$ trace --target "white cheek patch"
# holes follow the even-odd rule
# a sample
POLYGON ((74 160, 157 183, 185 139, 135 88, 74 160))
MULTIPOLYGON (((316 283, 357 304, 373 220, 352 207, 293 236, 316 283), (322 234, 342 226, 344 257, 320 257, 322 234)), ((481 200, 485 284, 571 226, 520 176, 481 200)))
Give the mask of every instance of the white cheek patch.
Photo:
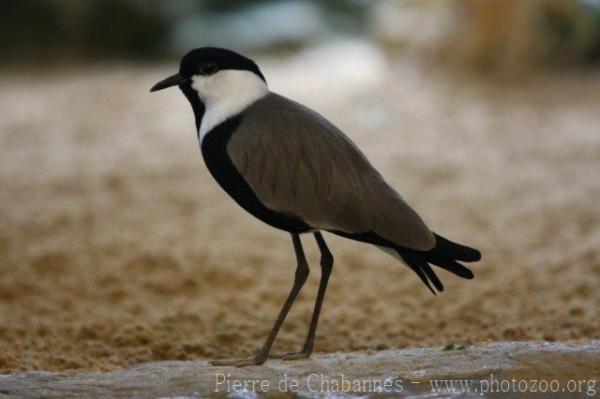
POLYGON ((196 75, 192 77, 192 88, 196 90, 198 95, 205 105, 205 111, 200 125, 199 134, 200 141, 212 129, 229 118, 238 114, 257 100, 267 95, 269 91, 267 85, 262 79, 252 72, 243 70, 224 70, 210 76, 196 75))

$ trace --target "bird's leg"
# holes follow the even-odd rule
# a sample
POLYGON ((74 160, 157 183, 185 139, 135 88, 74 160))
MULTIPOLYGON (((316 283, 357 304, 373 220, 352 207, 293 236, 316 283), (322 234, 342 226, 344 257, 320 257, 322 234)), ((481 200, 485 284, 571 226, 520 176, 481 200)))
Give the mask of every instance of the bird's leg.
POLYGON ((315 304, 307 338, 301 351, 293 353, 289 353, 282 356, 282 360, 289 360, 305 358, 309 357, 313 351, 313 347, 318 321, 328 282, 332 270, 334 259, 325 241, 320 232, 316 232, 314 235, 321 253, 321 258, 320 262, 321 268, 321 279, 315 304))
POLYGON ((271 347, 290 309, 302 287, 306 281, 309 274, 309 268, 302 246, 299 235, 292 232, 292 238, 297 261, 297 266, 293 286, 262 348, 254 357, 249 358, 235 359, 215 360, 211 362, 212 365, 223 366, 235 366, 260 365, 268 358, 271 347))

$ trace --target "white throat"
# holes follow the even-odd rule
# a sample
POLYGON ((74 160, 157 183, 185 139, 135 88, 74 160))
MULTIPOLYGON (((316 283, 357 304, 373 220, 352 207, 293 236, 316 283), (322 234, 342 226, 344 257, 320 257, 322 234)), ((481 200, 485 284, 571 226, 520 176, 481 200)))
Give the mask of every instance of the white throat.
POLYGON ((262 79, 252 72, 244 70, 222 70, 211 76, 195 75, 192 79, 192 88, 196 90, 199 97, 205 105, 205 112, 201 121, 199 132, 199 138, 201 143, 206 134, 212 129, 229 118, 238 114, 257 100, 267 95, 269 91, 267 85, 262 79))

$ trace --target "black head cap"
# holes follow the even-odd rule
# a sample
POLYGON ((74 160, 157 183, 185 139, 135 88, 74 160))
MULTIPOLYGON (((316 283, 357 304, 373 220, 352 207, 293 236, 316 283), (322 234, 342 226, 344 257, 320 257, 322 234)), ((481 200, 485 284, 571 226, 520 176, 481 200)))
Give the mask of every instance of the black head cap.
POLYGON ((230 50, 214 47, 204 47, 192 50, 185 55, 181 60, 179 73, 184 76, 189 77, 198 74, 212 74, 219 70, 225 70, 229 69, 238 70, 247 70, 253 72, 264 81, 266 80, 258 67, 252 60, 242 55, 230 50))
POLYGON ((183 57, 180 64, 179 72, 159 82, 152 87, 151 91, 155 91, 177 85, 181 87, 190 84, 192 75, 211 75, 221 70, 245 70, 253 72, 264 81, 267 82, 256 64, 250 59, 230 50, 214 47, 204 47, 192 50, 183 57))

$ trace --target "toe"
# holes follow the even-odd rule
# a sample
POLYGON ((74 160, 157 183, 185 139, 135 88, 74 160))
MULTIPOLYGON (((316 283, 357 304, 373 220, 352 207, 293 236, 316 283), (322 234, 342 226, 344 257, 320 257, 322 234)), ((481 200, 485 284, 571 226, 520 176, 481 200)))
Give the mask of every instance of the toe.
POLYGON ((294 353, 289 353, 283 356, 282 357, 281 359, 285 361, 296 360, 301 359, 305 359, 311 356, 309 352, 296 352, 294 353))
POLYGON ((263 364, 265 360, 258 356, 247 358, 225 359, 218 359, 210 361, 209 363, 214 366, 225 366, 242 367, 254 365, 258 365, 263 364))

